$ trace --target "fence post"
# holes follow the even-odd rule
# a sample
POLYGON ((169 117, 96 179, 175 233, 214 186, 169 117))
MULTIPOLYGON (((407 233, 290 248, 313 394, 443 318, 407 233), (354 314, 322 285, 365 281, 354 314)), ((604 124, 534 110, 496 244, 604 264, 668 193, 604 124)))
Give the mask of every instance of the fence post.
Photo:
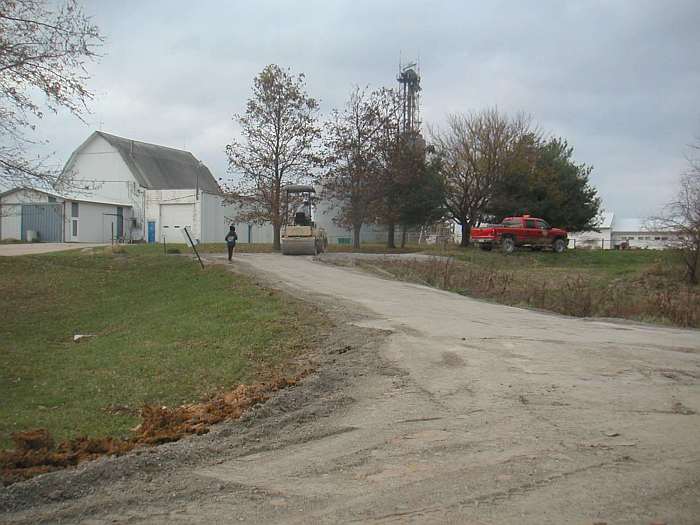
POLYGON ((184 230, 190 245, 196 255, 202 269, 204 269, 204 265, 199 254, 197 249, 186 227, 185 226, 184 230))

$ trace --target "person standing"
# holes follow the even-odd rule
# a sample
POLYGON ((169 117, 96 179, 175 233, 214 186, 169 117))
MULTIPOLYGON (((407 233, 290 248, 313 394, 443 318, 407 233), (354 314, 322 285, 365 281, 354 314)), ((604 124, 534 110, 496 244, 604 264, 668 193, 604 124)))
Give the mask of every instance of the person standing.
POLYGON ((234 225, 230 225, 230 229, 225 238, 227 244, 228 252, 228 261, 230 262, 232 261, 232 257, 234 253, 237 239, 237 235, 236 230, 234 225))

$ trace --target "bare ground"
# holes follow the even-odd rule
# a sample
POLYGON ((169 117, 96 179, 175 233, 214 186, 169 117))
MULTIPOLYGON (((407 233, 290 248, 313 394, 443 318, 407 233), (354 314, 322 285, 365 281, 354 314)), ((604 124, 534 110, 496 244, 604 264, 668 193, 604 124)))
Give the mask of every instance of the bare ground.
POLYGON ((324 305, 339 325, 318 357, 318 373, 251 412, 242 422, 218 425, 210 434, 83 465, 76 470, 52 473, 0 490, 0 522, 160 523, 245 522, 272 523, 400 522, 488 524, 639 523, 663 520, 670 524, 700 523, 700 333, 696 331, 563 317, 487 303, 421 286, 377 278, 355 270, 323 265, 305 258, 246 253, 232 266, 258 273, 266 282, 324 305))
POLYGON ((0 256, 14 256, 31 255, 79 249, 90 249, 99 247, 108 246, 108 244, 84 243, 17 243, 15 244, 0 244, 0 256))

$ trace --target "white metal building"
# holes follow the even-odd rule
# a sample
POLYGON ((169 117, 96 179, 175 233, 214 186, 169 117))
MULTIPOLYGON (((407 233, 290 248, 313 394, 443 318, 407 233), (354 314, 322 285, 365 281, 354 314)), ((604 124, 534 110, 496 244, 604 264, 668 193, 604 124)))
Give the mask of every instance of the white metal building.
MULTIPOLYGON (((234 207, 225 203, 220 187, 206 166, 189 152, 128 139, 102 132, 94 132, 72 154, 65 165, 60 180, 63 191, 57 193, 37 189, 15 188, 0 195, 0 239, 27 240, 27 231, 42 241, 85 242, 135 241, 184 243, 183 230, 186 226, 196 242, 223 242, 235 211, 234 207)), ((272 228, 268 225, 238 224, 239 242, 272 243, 272 228)))
POLYGON ((132 219, 132 209, 129 203, 100 201, 67 196, 48 191, 25 188, 17 188, 0 193, 0 240, 12 240, 54 242, 106 242, 123 237, 125 229, 132 219))
POLYGON ((655 227, 651 221, 637 218, 619 218, 611 212, 605 212, 599 222, 598 231, 577 232, 569 234, 570 248, 606 249, 618 249, 622 247, 636 249, 663 249, 677 247, 679 239, 679 234, 659 227, 655 227))
POLYGON ((569 248, 575 248, 602 249, 610 249, 612 246, 612 237, 614 214, 613 212, 603 212, 600 217, 597 226, 597 231, 594 230, 581 232, 573 232, 569 234, 569 248))
POLYGON ((680 239, 679 233, 654 225, 653 222, 640 219, 616 219, 612 239, 613 246, 619 246, 623 244, 630 248, 655 249, 664 249, 678 247, 680 239))
MULTIPOLYGON (((27 232, 38 232, 38 240, 72 242, 108 242, 113 239, 128 242, 136 241, 184 243, 183 230, 186 226, 193 237, 198 242, 222 242, 235 210, 225 203, 219 185, 206 167, 189 152, 128 139, 101 132, 94 132, 68 159, 60 179, 64 191, 57 193, 38 189, 15 188, 0 195, 0 239, 27 240, 27 232)), ((237 224, 240 242, 272 242, 272 232, 269 227, 237 224)))
MULTIPOLYGON (((352 245, 353 234, 352 230, 338 225, 335 221, 340 212, 339 208, 329 201, 319 200, 315 206, 315 221, 318 226, 325 229, 329 244, 352 245)), ((387 236, 387 229, 384 225, 366 224, 362 226, 360 233, 360 239, 362 243, 381 243, 386 242, 387 236)))

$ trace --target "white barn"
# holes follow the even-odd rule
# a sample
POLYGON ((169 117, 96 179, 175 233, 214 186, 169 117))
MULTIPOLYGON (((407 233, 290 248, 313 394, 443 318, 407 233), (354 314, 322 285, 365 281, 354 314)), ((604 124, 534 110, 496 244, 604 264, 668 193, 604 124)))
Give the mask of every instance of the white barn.
MULTIPOLYGON (((114 239, 125 242, 184 242, 182 231, 186 226, 194 239, 200 242, 219 242, 225 236, 234 208, 225 205, 220 187, 206 166, 189 152, 133 140, 98 131, 93 133, 71 154, 60 178, 67 190, 62 193, 16 188, 0 195, 0 204, 3 208, 0 239, 27 239, 27 231, 38 232, 38 239, 68 242, 109 242, 114 239)), ((239 240, 243 242, 272 242, 271 227, 238 224, 239 240)))

